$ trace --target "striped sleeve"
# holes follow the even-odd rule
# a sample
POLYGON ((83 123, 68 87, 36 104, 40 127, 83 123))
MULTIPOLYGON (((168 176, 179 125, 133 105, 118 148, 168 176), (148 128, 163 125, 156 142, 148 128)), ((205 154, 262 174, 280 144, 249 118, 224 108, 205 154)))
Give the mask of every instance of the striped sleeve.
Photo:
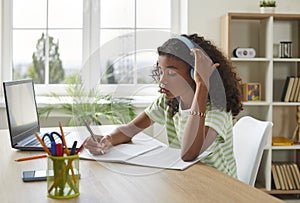
POLYGON ((221 142, 225 142, 226 140, 226 133, 227 133, 226 129, 226 125, 228 122, 228 117, 226 112, 218 110, 219 109, 215 109, 207 112, 206 118, 205 121, 205 126, 207 126, 215 130, 216 131, 221 142))
POLYGON ((152 121, 158 123, 162 125, 164 125, 166 120, 165 117, 167 106, 164 96, 163 95, 156 99, 149 107, 147 107, 144 111, 152 121))
POLYGON ((233 152, 233 144, 232 121, 232 114, 229 112, 221 111, 217 109, 214 109, 207 112, 207 116, 205 120, 205 125, 208 126, 216 131, 218 135, 214 142, 211 144, 207 150, 213 152, 209 157, 205 158, 202 162, 214 167, 219 170, 233 177, 237 177, 236 163, 233 152))

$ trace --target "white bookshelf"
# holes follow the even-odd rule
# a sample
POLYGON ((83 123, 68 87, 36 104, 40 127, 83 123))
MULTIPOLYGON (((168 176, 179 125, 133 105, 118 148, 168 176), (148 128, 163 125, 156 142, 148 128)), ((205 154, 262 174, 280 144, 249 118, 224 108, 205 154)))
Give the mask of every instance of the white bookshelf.
POLYGON ((273 125, 272 132, 265 148, 256 183, 256 186, 267 192, 274 194, 283 194, 300 193, 300 190, 288 191, 279 191, 272 188, 271 163, 277 161, 291 161, 296 162, 300 167, 300 154, 297 153, 300 151, 300 145, 288 146, 271 146, 272 136, 284 136, 290 139, 296 126, 296 118, 297 106, 300 106, 300 102, 281 102, 280 100, 285 80, 288 75, 300 76, 300 14, 280 14, 242 13, 228 13, 221 18, 221 49, 232 61, 244 83, 259 82, 261 85, 261 101, 243 102, 244 109, 240 114, 238 118, 246 115, 252 116, 258 119, 272 121, 273 125), (236 47, 247 48, 254 48, 256 52, 256 58, 234 58, 232 53, 236 47), (279 53, 279 45, 280 41, 292 41, 292 58, 280 58, 279 53))

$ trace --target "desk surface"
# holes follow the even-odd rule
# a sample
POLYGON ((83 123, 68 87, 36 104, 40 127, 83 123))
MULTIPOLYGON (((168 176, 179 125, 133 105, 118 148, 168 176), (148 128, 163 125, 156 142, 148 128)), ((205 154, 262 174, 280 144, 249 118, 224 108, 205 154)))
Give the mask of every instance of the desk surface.
MULTIPOLYGON (((218 171, 210 167, 200 163, 192 166, 184 171, 166 170, 153 170, 152 173, 148 173, 149 167, 144 171, 143 167, 125 165, 113 163, 102 163, 94 161, 80 160, 80 167, 81 178, 80 183, 80 195, 66 202, 223 202, 283 202, 259 190, 249 186, 218 171), (133 171, 139 171, 137 174, 133 171)), ((1 202, 62 202, 47 197, 47 185, 46 181, 39 182, 23 183, 21 177, 22 171, 29 170, 45 170, 47 166, 47 158, 22 162, 15 162, 14 160, 21 157, 42 153, 38 152, 25 152, 16 150, 11 148, 8 132, 7 130, 0 130, 0 141, 1 145, 0 152, 1 156, 0 191, 1 202)))

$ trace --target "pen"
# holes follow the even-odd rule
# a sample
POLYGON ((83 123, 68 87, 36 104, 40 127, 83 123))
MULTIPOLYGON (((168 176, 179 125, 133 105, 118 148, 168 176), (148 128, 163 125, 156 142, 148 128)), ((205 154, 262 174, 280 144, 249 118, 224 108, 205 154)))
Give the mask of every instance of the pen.
POLYGON ((83 120, 83 122, 90 134, 91 134, 92 138, 96 143, 97 141, 97 140, 95 136, 95 135, 90 127, 86 121, 87 120, 83 120))
POLYGON ((51 155, 50 151, 49 150, 45 144, 36 132, 35 135, 38 140, 42 146, 45 152, 49 155, 51 155))
POLYGON ((17 159, 14 161, 18 161, 17 162, 30 160, 42 158, 46 158, 48 156, 45 154, 41 155, 39 155, 27 157, 17 159))
MULTIPOLYGON (((91 135, 93 140, 96 142, 98 142, 95 136, 95 135, 90 127, 86 121, 87 120, 83 120, 83 122, 85 125, 87 129, 91 135)), ((102 154, 104 154, 104 151, 100 148, 102 154)))
POLYGON ((66 144, 64 133, 62 127, 62 125, 59 121, 60 132, 61 130, 61 135, 63 143, 64 147, 65 145, 65 150, 67 155, 70 155, 68 148, 66 144))
POLYGON ((73 145, 71 149, 70 155, 74 155, 76 150, 77 142, 78 141, 74 141, 73 145))

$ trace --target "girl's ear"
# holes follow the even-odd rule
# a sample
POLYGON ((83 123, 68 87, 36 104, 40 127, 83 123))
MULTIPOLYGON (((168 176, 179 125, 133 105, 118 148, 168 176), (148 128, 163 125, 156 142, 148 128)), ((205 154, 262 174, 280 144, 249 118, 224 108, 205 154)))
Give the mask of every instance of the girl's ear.
POLYGON ((213 65, 215 69, 218 69, 220 65, 219 63, 214 63, 213 65))

